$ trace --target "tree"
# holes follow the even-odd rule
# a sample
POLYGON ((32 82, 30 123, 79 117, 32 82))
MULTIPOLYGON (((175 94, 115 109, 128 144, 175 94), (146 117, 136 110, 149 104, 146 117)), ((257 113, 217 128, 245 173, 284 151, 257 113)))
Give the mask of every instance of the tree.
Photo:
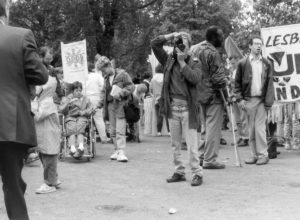
POLYGON ((253 2, 247 2, 243 5, 242 9, 234 21, 234 32, 233 36, 241 49, 246 53, 248 50, 248 44, 249 40, 252 35, 260 35, 260 29, 266 27, 277 26, 282 25, 295 24, 300 22, 300 2, 292 0, 275 0, 271 1, 263 0, 258 0, 253 2), (253 8, 250 11, 249 8, 253 8))
POLYGON ((163 33, 172 32, 180 30, 187 30, 191 33, 195 43, 205 40, 205 32, 208 27, 212 25, 217 25, 221 27, 226 34, 232 31, 232 19, 236 17, 241 5, 238 0, 194 0, 164 0, 164 6, 162 12, 162 21, 160 26, 157 31, 159 33, 163 33))

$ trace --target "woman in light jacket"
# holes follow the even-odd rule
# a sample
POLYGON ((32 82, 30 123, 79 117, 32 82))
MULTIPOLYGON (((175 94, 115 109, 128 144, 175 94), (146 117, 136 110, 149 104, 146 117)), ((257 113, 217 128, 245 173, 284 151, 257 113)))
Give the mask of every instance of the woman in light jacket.
POLYGON ((37 95, 35 99, 32 104, 32 108, 34 115, 37 135, 38 147, 39 156, 43 166, 44 170, 44 184, 38 189, 37 189, 36 193, 41 194, 54 192, 60 183, 57 177, 57 163, 60 146, 60 129, 57 108, 53 100, 54 95, 56 90, 57 82, 54 77, 49 76, 49 80, 45 85, 36 87, 36 91, 37 95))

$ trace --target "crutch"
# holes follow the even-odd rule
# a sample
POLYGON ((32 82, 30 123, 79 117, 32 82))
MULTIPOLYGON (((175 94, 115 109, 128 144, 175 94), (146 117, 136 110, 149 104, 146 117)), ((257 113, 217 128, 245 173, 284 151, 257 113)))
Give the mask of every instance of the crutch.
MULTIPOLYGON (((236 142, 235 132, 234 127, 234 122, 233 124, 234 120, 235 122, 232 108, 232 104, 230 103, 228 103, 230 111, 231 122, 233 137, 235 153, 236 162, 236 166, 241 167, 242 167, 242 166, 239 153, 236 142)), ((227 104, 227 102, 226 100, 223 92, 221 88, 219 91, 220 91, 222 98, 223 99, 225 108, 228 114, 229 114, 226 104, 227 104)), ((226 90, 228 95, 230 94, 229 91, 228 87, 226 85, 226 90)))

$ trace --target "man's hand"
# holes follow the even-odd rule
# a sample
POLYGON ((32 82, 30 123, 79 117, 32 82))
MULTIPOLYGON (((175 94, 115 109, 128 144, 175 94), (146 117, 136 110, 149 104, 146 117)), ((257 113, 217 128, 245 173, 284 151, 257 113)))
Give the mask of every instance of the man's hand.
POLYGON ((238 106, 243 110, 247 110, 244 108, 246 107, 245 100, 240 100, 242 101, 238 102, 238 106))
POLYGON ((100 109, 103 108, 104 104, 103 103, 99 103, 97 107, 100 109))
POLYGON ((112 97, 116 100, 121 100, 121 95, 120 94, 116 94, 112 97))
POLYGON ((186 54, 177 48, 176 47, 177 59, 177 60, 181 68, 182 70, 186 64, 185 60, 186 58, 186 54))

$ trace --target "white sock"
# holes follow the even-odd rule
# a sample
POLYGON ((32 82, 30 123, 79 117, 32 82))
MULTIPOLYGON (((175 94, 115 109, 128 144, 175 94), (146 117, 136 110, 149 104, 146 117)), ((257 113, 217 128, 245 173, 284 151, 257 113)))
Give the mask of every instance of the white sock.
POLYGON ((77 147, 81 150, 84 150, 84 144, 83 143, 79 143, 79 147, 77 147))
POLYGON ((72 153, 76 152, 76 150, 75 145, 71 145, 71 149, 70 149, 72 153))

